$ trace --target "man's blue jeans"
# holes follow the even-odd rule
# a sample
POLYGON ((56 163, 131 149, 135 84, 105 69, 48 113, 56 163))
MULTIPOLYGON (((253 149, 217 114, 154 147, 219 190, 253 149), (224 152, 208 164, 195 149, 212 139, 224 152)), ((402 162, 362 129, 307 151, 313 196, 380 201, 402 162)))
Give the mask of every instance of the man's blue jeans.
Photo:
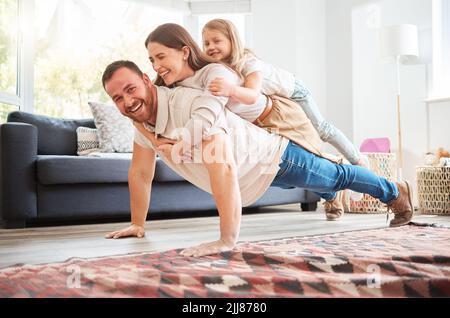
POLYGON ((319 196, 328 201, 335 199, 337 191, 347 189, 362 193, 366 193, 379 200, 384 203, 388 203, 398 197, 398 189, 396 184, 376 175, 368 169, 353 165, 339 165, 318 156, 291 142, 290 142, 281 158, 280 169, 271 186, 286 188, 301 187, 316 192, 319 196))

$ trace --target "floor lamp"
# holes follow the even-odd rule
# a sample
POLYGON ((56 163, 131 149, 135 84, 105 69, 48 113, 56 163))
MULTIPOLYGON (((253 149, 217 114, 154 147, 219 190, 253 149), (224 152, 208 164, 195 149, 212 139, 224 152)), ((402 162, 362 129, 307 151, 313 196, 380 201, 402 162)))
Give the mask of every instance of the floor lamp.
POLYGON ((417 60, 419 55, 418 30, 415 25, 407 24, 402 25, 388 26, 381 28, 380 36, 381 50, 381 54, 383 58, 395 59, 396 66, 397 88, 397 132, 398 154, 397 176, 398 180, 402 180, 403 158, 401 119, 401 109, 400 105, 401 99, 400 64, 414 64, 417 60))

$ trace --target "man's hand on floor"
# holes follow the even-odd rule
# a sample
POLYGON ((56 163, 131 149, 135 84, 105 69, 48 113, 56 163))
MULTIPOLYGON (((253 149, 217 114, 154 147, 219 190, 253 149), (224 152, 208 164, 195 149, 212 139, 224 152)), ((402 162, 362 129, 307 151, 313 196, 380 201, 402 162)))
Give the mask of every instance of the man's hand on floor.
POLYGON ((199 257, 208 255, 217 254, 223 252, 230 251, 234 248, 235 244, 227 244, 220 240, 218 241, 208 243, 204 243, 197 246, 188 248, 183 250, 180 254, 184 256, 193 257, 199 257))
POLYGON ((109 238, 115 239, 123 237, 134 237, 143 238, 145 235, 145 231, 144 227, 132 224, 132 225, 124 229, 117 231, 112 232, 106 235, 105 238, 111 239, 109 238))

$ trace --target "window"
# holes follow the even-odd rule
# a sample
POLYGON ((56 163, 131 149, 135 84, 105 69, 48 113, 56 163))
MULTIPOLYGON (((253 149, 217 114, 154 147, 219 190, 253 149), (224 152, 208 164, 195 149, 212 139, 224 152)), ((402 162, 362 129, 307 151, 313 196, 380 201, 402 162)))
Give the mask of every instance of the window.
POLYGON ((145 73, 154 76, 144 45, 145 40, 149 33, 160 24, 170 22, 183 24, 183 12, 151 6, 142 1, 108 0, 47 0, 35 2, 36 46, 34 69, 34 109, 36 113, 65 118, 81 118, 92 117, 87 101, 111 101, 104 92, 101 81, 101 75, 107 65, 116 59, 127 59, 136 62, 145 73))
POLYGON ((0 92, 15 95, 17 94, 17 59, 18 45, 17 41, 18 29, 18 5, 17 0, 5 0, 0 2, 0 92))
POLYGON ((6 117, 7 112, 18 109, 19 105, 18 66, 18 27, 19 23, 18 18, 18 0, 2 0, 0 3, 0 122, 4 122, 6 117))
POLYGON ((434 98, 446 98, 450 97, 450 17, 450 0, 433 0, 433 86, 431 96, 434 98))
POLYGON ((203 48, 202 35, 202 30, 205 24, 211 20, 220 18, 221 19, 225 19, 231 21, 235 25, 237 29, 242 42, 245 47, 248 42, 246 36, 246 14, 203 14, 198 16, 198 26, 199 24, 198 31, 197 40, 201 48, 203 48))
POLYGON ((203 47, 202 42, 202 29, 207 22, 213 19, 220 18, 230 20, 236 27, 244 46, 251 47, 251 34, 250 30, 251 20, 251 0, 225 0, 220 2, 212 1, 194 1, 190 3, 191 17, 192 15, 194 21, 191 24, 190 30, 200 46, 203 47))
POLYGON ((247 27, 249 20, 250 0, 239 0, 215 2, 189 2, 182 0, 41 0, 0 0, 0 120, 4 121, 6 114, 13 110, 21 110, 63 118, 82 118, 91 117, 88 101, 110 102, 109 98, 104 92, 101 81, 101 75, 108 63, 118 59, 128 59, 136 62, 151 78, 155 75, 148 58, 144 43, 147 36, 154 28, 163 23, 172 22, 184 25, 193 35, 197 35, 205 23, 211 19, 218 17, 226 18, 235 23, 244 42, 248 45, 250 33, 247 27))
POLYGON ((6 122, 7 116, 9 112, 16 111, 18 110, 18 107, 16 105, 12 105, 3 103, 0 102, 0 124, 6 122))

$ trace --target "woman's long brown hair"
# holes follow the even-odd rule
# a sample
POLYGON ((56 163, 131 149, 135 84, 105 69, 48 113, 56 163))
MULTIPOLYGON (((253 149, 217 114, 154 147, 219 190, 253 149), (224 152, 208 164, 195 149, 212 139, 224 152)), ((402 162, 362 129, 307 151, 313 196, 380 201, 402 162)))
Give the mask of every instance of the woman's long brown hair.
MULTIPOLYGON (((195 71, 197 71, 209 64, 215 62, 202 51, 191 36, 188 31, 178 24, 171 23, 167 23, 159 26, 149 34, 145 42, 145 47, 148 49, 149 42, 155 42, 170 48, 178 50, 182 50, 183 47, 188 47, 190 51, 187 61, 189 66, 195 71)), ((162 78, 158 74, 153 84, 161 86, 166 86, 162 78)))

